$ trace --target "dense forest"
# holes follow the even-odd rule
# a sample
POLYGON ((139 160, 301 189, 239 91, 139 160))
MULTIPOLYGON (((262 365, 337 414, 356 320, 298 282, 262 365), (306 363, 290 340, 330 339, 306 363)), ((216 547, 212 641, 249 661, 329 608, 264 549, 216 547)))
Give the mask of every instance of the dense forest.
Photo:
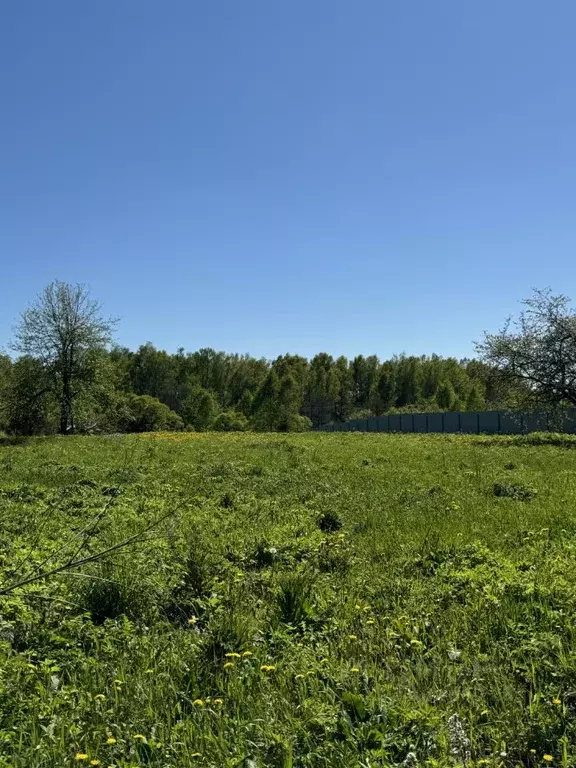
MULTIPOLYGON (((514 390, 497 388, 490 366, 478 361, 428 356, 399 356, 385 361, 360 355, 351 360, 321 353, 309 360, 296 355, 283 355, 272 361, 207 349, 186 353, 182 348, 172 355, 147 343, 135 351, 120 347, 91 350, 82 370, 88 386, 77 380, 75 396, 75 430, 87 432, 146 431, 157 429, 299 431, 332 421, 341 421, 362 413, 378 415, 396 411, 475 410, 514 405, 514 390)), ((0 429, 17 434, 50 434, 59 430, 59 403, 41 360, 27 354, 14 360, 6 355, 0 357, 0 429)))
POLYGON ((323 352, 310 359, 289 353, 270 360, 206 349, 170 354, 148 342, 135 351, 114 344, 115 319, 103 317, 100 306, 85 286, 53 281, 22 314, 11 347, 19 356, 0 355, 0 430, 21 435, 84 432, 137 432, 161 430, 226 431, 302 431, 332 422, 393 412, 472 411, 542 404, 553 407, 576 404, 576 316, 566 297, 553 295, 549 289, 533 292, 514 327, 507 323, 497 334, 486 334, 477 348, 481 358, 460 360, 451 357, 398 355, 382 362, 376 355, 335 358, 323 352))

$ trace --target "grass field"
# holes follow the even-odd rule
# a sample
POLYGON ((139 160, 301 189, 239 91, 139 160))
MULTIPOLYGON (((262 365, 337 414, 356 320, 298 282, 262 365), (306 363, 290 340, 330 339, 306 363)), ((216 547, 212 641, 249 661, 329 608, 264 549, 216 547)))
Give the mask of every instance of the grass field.
POLYGON ((576 765, 576 444, 569 438, 493 438, 373 434, 241 435, 152 435, 127 437, 44 439, 0 447, 0 588, 4 589, 41 566, 45 570, 64 564, 91 525, 87 556, 135 534, 158 516, 174 512, 140 542, 76 569, 8 592, 0 598, 0 765, 21 768, 77 766, 255 767, 500 766, 576 765))

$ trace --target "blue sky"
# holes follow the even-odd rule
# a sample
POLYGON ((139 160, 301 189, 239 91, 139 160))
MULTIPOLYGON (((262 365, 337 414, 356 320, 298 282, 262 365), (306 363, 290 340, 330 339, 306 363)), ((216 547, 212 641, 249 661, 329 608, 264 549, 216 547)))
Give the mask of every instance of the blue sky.
POLYGON ((88 283, 108 313, 122 317, 117 340, 133 348, 147 340, 168 349, 208 347, 272 357, 283 352, 388 355, 401 352, 470 355, 483 329, 494 329, 533 287, 549 286, 576 299, 576 91, 576 4, 573 0, 435 1, 250 0, 217 2, 127 0, 21 0, 3 5, 0 30, 0 348, 8 343, 11 326, 28 301, 53 279, 88 283))

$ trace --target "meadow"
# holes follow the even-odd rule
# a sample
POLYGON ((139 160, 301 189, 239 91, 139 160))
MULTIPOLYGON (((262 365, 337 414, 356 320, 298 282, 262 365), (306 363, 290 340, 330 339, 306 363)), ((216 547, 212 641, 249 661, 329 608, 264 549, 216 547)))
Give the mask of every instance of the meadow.
POLYGON ((130 436, 43 438, 0 442, 0 766, 14 768, 97 766, 337 768, 576 765, 576 439, 552 435, 500 438, 458 436, 353 434, 151 434, 130 436), (63 567, 75 557, 87 562, 18 587, 13 585, 39 573, 63 567))

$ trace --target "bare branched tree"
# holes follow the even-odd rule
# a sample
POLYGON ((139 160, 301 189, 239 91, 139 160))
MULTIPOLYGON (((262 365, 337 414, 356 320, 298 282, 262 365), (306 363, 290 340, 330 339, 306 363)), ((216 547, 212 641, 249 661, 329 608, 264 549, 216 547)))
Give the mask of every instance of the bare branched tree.
POLYGON ((570 307, 570 300, 565 296, 552 294, 550 289, 534 290, 533 296, 523 301, 524 308, 516 321, 508 319, 503 328, 496 334, 485 333, 484 340, 475 346, 484 361, 498 370, 504 379, 522 384, 534 404, 556 406, 567 404, 576 406, 576 314, 570 307))
POLYGON ((31 306, 22 314, 20 323, 15 332, 14 349, 41 361, 57 395, 60 405, 60 433, 65 434, 74 432, 74 401, 79 392, 79 387, 89 384, 94 372, 89 363, 90 353, 110 343, 116 319, 102 317, 100 303, 91 298, 89 291, 84 285, 71 285, 58 280, 48 285, 31 306))

